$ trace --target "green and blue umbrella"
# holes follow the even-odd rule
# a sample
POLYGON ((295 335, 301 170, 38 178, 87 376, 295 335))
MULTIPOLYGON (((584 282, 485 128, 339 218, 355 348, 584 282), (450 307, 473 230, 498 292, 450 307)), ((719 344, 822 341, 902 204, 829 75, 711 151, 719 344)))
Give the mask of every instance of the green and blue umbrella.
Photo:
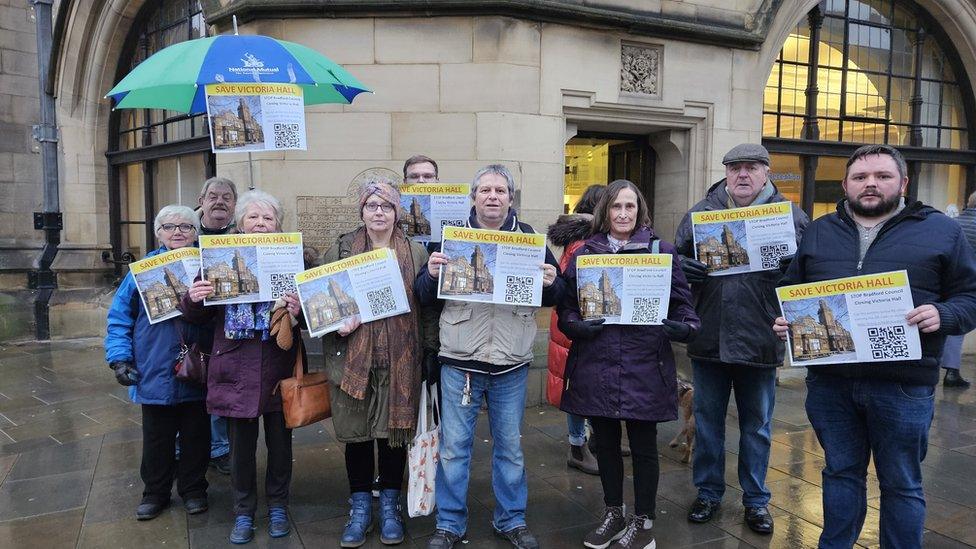
POLYGON ((114 108, 144 108, 165 109, 193 114, 207 112, 205 85, 221 83, 284 83, 295 84, 302 87, 305 105, 328 103, 351 103, 359 93, 370 91, 342 67, 310 48, 294 43, 259 35, 238 35, 234 34, 196 39, 169 46, 146 59, 118 83, 106 96, 112 99, 114 108))

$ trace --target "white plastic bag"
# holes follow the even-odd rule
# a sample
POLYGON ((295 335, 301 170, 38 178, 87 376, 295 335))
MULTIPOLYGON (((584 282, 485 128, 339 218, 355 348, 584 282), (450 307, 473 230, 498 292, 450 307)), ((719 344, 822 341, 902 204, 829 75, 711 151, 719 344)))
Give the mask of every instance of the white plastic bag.
MULTIPOLYGON (((435 484, 439 454, 439 426, 433 420, 434 425, 428 430, 427 387, 422 387, 416 433, 413 441, 408 451, 408 471, 407 510, 410 517, 428 516, 433 510, 435 503, 435 484)), ((437 398, 437 386, 433 385, 429 388, 434 409, 439 412, 437 398)))

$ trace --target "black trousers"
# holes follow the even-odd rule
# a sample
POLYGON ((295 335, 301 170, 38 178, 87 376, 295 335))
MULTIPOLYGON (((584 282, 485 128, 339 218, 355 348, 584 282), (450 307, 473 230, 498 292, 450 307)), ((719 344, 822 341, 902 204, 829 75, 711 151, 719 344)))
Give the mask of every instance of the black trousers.
POLYGON ((203 400, 172 405, 142 405, 143 450, 140 471, 144 484, 143 501, 161 503, 170 500, 174 476, 177 482, 177 491, 184 500, 197 497, 205 497, 208 486, 205 476, 209 461, 210 443, 210 422, 203 400), (177 433, 181 441, 181 453, 179 461, 175 457, 177 433))
POLYGON ((397 448, 390 447, 387 439, 375 439, 375 445, 373 440, 346 444, 345 455, 345 461, 348 479, 351 493, 370 491, 374 480, 374 461, 378 461, 380 489, 402 490, 404 472, 407 459, 407 450, 405 446, 397 448), (377 449, 378 460, 374 460, 374 445, 377 449))
MULTIPOLYGON (((236 515, 254 516, 257 506, 256 454, 257 448, 259 418, 244 419, 228 417, 228 434, 230 445, 231 479, 235 501, 234 511, 236 515)), ((263 415, 264 433, 268 456, 265 483, 265 489, 268 507, 287 507, 292 473, 292 445, 291 430, 285 427, 283 412, 268 412, 263 415)))
MULTIPOLYGON (((655 502, 658 488, 659 474, 659 461, 657 447, 657 431, 655 422, 634 420, 625 420, 633 460, 635 501, 634 510, 635 515, 645 515, 653 520, 655 513, 655 502)), ((604 501, 607 506, 623 506, 623 486, 624 476, 623 459, 621 451, 621 420, 601 417, 590 417, 596 444, 596 453, 604 495, 604 501)))

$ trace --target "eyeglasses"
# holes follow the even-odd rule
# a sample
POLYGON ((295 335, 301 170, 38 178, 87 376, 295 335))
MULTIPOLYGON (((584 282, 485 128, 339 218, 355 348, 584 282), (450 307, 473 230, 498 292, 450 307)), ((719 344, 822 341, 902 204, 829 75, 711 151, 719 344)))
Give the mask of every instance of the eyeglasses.
POLYGON ((172 233, 177 229, 183 233, 188 233, 197 229, 194 225, 186 223, 179 224, 165 223, 167 224, 162 224, 160 228, 164 231, 168 233, 172 233))
POLYGON ((381 203, 373 203, 369 202, 364 204, 364 209, 369 212, 375 212, 379 208, 385 213, 389 213, 394 210, 394 206, 391 204, 385 202, 381 203))
POLYGON ((431 171, 427 173, 411 173, 406 176, 406 180, 411 181, 418 181, 423 180, 432 181, 437 179, 437 175, 431 171))

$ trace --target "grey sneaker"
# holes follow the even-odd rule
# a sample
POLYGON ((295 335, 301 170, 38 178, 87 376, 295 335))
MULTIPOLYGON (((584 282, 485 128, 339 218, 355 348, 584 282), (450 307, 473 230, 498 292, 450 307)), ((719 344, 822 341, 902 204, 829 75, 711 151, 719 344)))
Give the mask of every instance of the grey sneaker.
POLYGON ((652 526, 653 522, 645 515, 636 515, 631 517, 627 524, 626 529, 623 535, 617 542, 613 544, 612 549, 656 549, 656 543, 652 531, 652 526))
POLYGON ((625 533, 627 525, 623 507, 606 507, 602 520, 595 530, 586 535, 583 542, 584 546, 594 549, 605 549, 613 542, 621 538, 625 533))

